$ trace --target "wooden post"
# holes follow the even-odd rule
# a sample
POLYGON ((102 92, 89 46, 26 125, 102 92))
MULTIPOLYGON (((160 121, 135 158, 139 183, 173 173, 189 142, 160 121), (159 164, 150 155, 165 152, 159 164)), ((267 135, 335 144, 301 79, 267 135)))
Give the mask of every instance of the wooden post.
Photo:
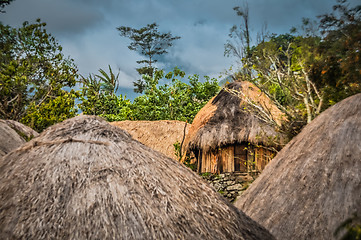
POLYGON ((201 165, 202 160, 201 157, 202 155, 201 154, 202 150, 200 150, 198 151, 197 164, 197 172, 200 173, 201 173, 201 169, 202 163, 201 165))

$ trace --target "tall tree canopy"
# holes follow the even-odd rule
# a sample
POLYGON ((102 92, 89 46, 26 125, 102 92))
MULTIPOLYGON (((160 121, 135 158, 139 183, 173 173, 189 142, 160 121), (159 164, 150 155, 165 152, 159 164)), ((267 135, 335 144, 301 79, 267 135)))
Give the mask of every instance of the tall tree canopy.
MULTIPOLYGON (((229 38, 226 43, 224 47, 225 47, 224 55, 228 57, 232 56, 236 57, 237 61, 244 66, 248 64, 251 50, 251 41, 250 30, 249 15, 249 11, 248 4, 244 4, 241 8, 239 6, 232 8, 241 19, 240 25, 235 25, 230 29, 229 38)), ((241 69, 244 76, 250 76, 251 73, 249 72, 247 66, 241 69)))
POLYGON ((5 7, 5 6, 10 4, 13 0, 0 0, 0 13, 5 13, 5 11, 3 10, 5 7))
MULTIPOLYGON (((165 33, 159 32, 157 23, 149 24, 145 27, 138 29, 122 26, 117 28, 121 36, 129 38, 132 41, 128 47, 129 49, 137 52, 146 58, 145 59, 137 61, 138 64, 144 64, 144 66, 136 69, 140 75, 147 75, 153 78, 153 73, 155 69, 156 69, 154 65, 157 61, 156 57, 164 54, 168 53, 168 48, 172 46, 174 41, 181 38, 177 36, 172 36, 171 32, 165 33)), ((135 92, 142 93, 144 90, 146 84, 143 78, 134 82, 135 92)))
POLYGON ((68 92, 63 89, 65 86, 69 88, 75 86, 77 75, 77 70, 72 59, 64 58, 62 52, 62 47, 57 43, 56 39, 46 32, 45 25, 39 18, 35 24, 24 23, 22 27, 18 28, 14 28, 0 24, 0 118, 17 120, 25 123, 39 131, 54 123, 75 115, 74 102, 75 96, 74 92, 68 92))
POLYGON ((314 73, 314 79, 319 85, 324 85, 327 99, 326 104, 333 104, 347 97, 356 93, 361 92, 361 5, 350 7, 346 0, 338 0, 333 9, 332 13, 319 16, 321 32, 324 37, 318 50, 322 57, 319 61, 315 63, 313 67, 314 73))
POLYGON ((146 84, 144 94, 135 98, 133 103, 121 95, 117 96, 113 93, 117 87, 117 78, 112 72, 109 67, 110 74, 105 73, 101 68, 99 71, 102 75, 91 75, 87 78, 82 78, 82 93, 81 98, 82 102, 79 105, 80 109, 86 114, 100 115, 110 121, 135 120, 178 120, 191 122, 200 109, 213 97, 218 93, 219 87, 217 80, 204 76, 205 80, 201 82, 198 75, 188 76, 189 83, 185 83, 185 73, 176 67, 172 72, 166 73, 162 70, 156 70, 153 75, 153 78, 147 75, 143 75, 146 84), (167 84, 159 84, 160 81, 167 81, 167 84))
MULTIPOLYGON (((280 127, 292 136, 297 134, 303 127, 328 107, 345 98, 361 91, 361 5, 350 8, 346 0, 337 0, 332 13, 319 16, 318 28, 316 22, 309 19, 303 19, 300 33, 292 29, 291 33, 278 35, 270 34, 256 45, 250 47, 246 40, 248 35, 246 26, 248 13, 248 9, 235 8, 237 15, 242 17, 243 21, 240 26, 231 28, 232 37, 237 37, 243 41, 226 44, 226 51, 238 57, 242 64, 238 72, 234 75, 235 79, 252 81, 267 95, 271 98, 274 102, 284 113, 287 120, 284 125, 280 127)), ((250 102, 250 107, 254 103, 250 102)))

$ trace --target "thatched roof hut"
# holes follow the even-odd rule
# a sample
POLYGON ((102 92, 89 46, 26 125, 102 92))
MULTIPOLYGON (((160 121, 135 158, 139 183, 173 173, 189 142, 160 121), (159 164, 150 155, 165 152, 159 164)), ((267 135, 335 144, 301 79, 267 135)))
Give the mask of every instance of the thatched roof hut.
POLYGON ((356 212, 361 217, 361 93, 348 98, 328 109, 306 126, 301 133, 283 148, 246 192, 236 201, 235 205, 244 211, 267 228, 279 239, 334 239, 333 234, 337 227, 356 212))
POLYGON ((13 120, 4 120, 0 119, 0 157, 1 157, 7 154, 7 153, 20 146, 28 140, 39 135, 38 133, 29 127, 23 124, 13 120))
POLYGON ((14 239, 274 239, 266 230, 227 202, 195 174, 179 163, 148 147, 131 138, 129 134, 119 128, 112 126, 100 118, 92 116, 79 116, 48 128, 41 135, 8 154, 0 160, 0 234, 3 238, 14 239))
POLYGON ((256 86, 249 82, 244 81, 242 82, 235 82, 228 85, 215 97, 206 104, 195 117, 186 139, 186 148, 196 154, 198 162, 198 171, 203 172, 220 172, 249 171, 251 167, 250 162, 255 162, 258 170, 262 170, 266 164, 274 154, 274 150, 279 148, 284 139, 282 135, 276 131, 275 127, 255 112, 251 111, 245 100, 254 103, 270 115, 275 122, 279 122, 282 117, 282 113, 256 86), (240 96, 236 93, 243 94, 240 96))
POLYGON ((12 150, 22 145, 25 141, 16 131, 9 126, 5 120, 0 120, 0 157, 4 156, 12 150))
POLYGON ((10 127, 16 131, 22 137, 26 140, 31 139, 38 136, 40 134, 31 128, 19 122, 12 120, 0 120, 1 121, 5 123, 10 127))
POLYGON ((122 121, 112 122, 109 124, 119 127, 124 130, 125 130, 135 139, 150 147, 155 150, 161 152, 167 156, 176 159, 174 144, 177 142, 181 143, 183 139, 188 132, 190 125, 185 122, 173 120, 162 120, 160 121, 122 121))

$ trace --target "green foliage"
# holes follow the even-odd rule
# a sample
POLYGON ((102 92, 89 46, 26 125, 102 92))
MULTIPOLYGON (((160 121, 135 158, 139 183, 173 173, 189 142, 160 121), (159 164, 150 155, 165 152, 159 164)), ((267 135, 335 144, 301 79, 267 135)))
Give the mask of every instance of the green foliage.
POLYGON ((193 171, 196 171, 197 169, 197 163, 195 161, 191 161, 194 160, 190 157, 189 153, 185 153, 188 155, 184 156, 186 157, 182 156, 181 149, 181 143, 177 142, 173 144, 175 153, 176 156, 178 161, 181 161, 183 157, 184 157, 183 162, 183 164, 189 168, 193 171), (193 162, 195 163, 192 163, 193 162))
POLYGON ((61 91, 61 95, 60 95, 53 99, 51 99, 45 103, 37 107, 33 102, 29 107, 29 113, 20 121, 29 126, 35 130, 39 132, 48 127, 54 124, 65 120, 72 117, 76 116, 77 110, 74 106, 75 104, 75 100, 79 94, 73 90, 69 92, 61 91))
POLYGON ((192 122, 197 112, 220 90, 216 79, 210 79, 209 77, 205 77, 205 81, 203 83, 199 81, 199 76, 195 75, 188 77, 189 83, 188 84, 181 80, 185 75, 185 73, 177 68, 176 67, 173 71, 166 74, 161 70, 155 72, 154 77, 144 76, 146 84, 144 95, 137 97, 133 103, 133 118, 137 120, 178 120, 192 122), (158 85, 161 80, 170 82, 162 85, 158 85))
POLYGON ((3 10, 5 7, 5 6, 10 4, 13 0, 0 0, 0 13, 5 13, 5 11, 3 10))
MULTIPOLYGON (((117 28, 121 36, 129 38, 131 42, 128 48, 133 51, 137 52, 146 58, 136 62, 139 64, 146 64, 142 67, 136 69, 140 75, 149 75, 152 79, 153 74, 156 69, 154 65, 157 61, 156 56, 159 56, 168 53, 167 49, 172 46, 174 40, 181 39, 178 36, 174 37, 170 32, 166 33, 162 33, 158 31, 158 26, 155 22, 151 24, 149 24, 145 27, 138 29, 122 26, 117 28)), ((135 87, 134 91, 142 94, 146 87, 146 78, 142 78, 133 83, 135 87)))
MULTIPOLYGON (((250 42, 251 42, 249 22, 249 11, 248 4, 246 3, 241 7, 238 6, 233 8, 237 15, 241 18, 240 25, 235 25, 230 29, 229 38, 226 43, 224 47, 225 47, 224 55, 228 57, 232 56, 236 57, 237 61, 244 66, 249 66, 249 61, 251 51, 251 47, 250 42)), ((241 71, 244 80, 250 78, 251 72, 248 67, 244 67, 239 70, 241 71)))
MULTIPOLYGON (((311 78, 312 72, 312 64, 320 58, 317 52, 317 48, 321 40, 318 36, 310 37, 295 36, 288 34, 272 35, 268 41, 265 41, 252 48, 251 55, 248 61, 251 66, 250 71, 254 74, 250 80, 262 90, 284 114, 287 118, 287 122, 283 122, 282 125, 276 126, 285 132, 291 138, 299 132, 302 127, 308 123, 318 115, 323 109, 323 93, 311 78)), ((269 123, 275 124, 276 120, 269 123)), ((271 115, 269 119, 273 119, 271 115)))
POLYGON ((193 171, 197 171, 197 164, 196 162, 192 163, 191 162, 192 159, 188 156, 186 156, 186 158, 184 162, 184 165, 191 169, 193 171))
POLYGON ((203 172, 205 173, 201 173, 200 175, 205 178, 207 178, 211 176, 213 174, 209 172, 203 172))
POLYGON ((178 160, 181 160, 181 145, 177 140, 177 142, 173 144, 174 148, 175 154, 178 160))
POLYGON ((29 122, 31 118, 37 119, 32 126, 40 132, 48 123, 64 119, 64 115, 73 116, 73 111, 70 111, 68 105, 71 101, 67 101, 68 98, 73 99, 62 89, 65 87, 72 87, 76 84, 77 70, 72 60, 64 57, 62 53, 62 49, 54 37, 47 33, 45 27, 47 25, 39 20, 34 24, 30 24, 26 22, 18 29, 0 24, 0 107, 0 118, 29 122), (34 115, 44 111, 50 114, 54 114, 54 111, 46 111, 45 109, 59 101, 64 101, 68 103, 58 105, 66 109, 58 109, 59 115, 43 115, 41 120, 34 115))
POLYGON ((102 69, 99 70, 100 75, 91 75, 87 78, 82 77, 81 84, 82 82, 82 90, 80 96, 81 103, 78 105, 84 114, 93 115, 99 115, 105 117, 109 121, 117 121, 124 120, 128 119, 131 114, 131 107, 130 109, 131 102, 121 95, 117 97, 115 93, 118 88, 118 81, 119 73, 115 75, 109 65, 109 74, 102 69))
POLYGON ((320 27, 324 38, 318 50, 322 58, 314 64, 313 69, 314 72, 313 77, 318 84, 324 86, 325 96, 325 103, 329 106, 347 97, 355 94, 361 92, 361 5, 350 8, 346 0, 338 0, 336 5, 333 7, 334 11, 332 13, 319 16, 320 22, 320 27))
POLYGON ((115 76, 110 69, 110 76, 104 77, 106 74, 102 69, 103 77, 96 75, 91 75, 87 78, 82 78, 82 89, 79 107, 85 114, 99 115, 105 118, 109 121, 134 120, 178 120, 191 122, 200 109, 220 90, 216 79, 211 79, 205 76, 205 81, 201 82, 198 75, 193 75, 188 78, 189 84, 184 82, 185 73, 176 67, 172 72, 165 74, 163 70, 155 71, 153 78, 146 75, 142 77, 146 79, 144 94, 134 99, 133 103, 121 95, 117 97, 114 91, 117 87, 118 75, 115 76), (106 87, 106 82, 111 85, 106 87), (159 82, 166 82, 163 85, 159 82))
POLYGON ((354 215, 354 216, 348 219, 341 224, 336 230, 334 234, 334 236, 341 240, 361 240, 361 218, 356 215, 354 215))
POLYGON ((101 80, 101 87, 103 91, 104 92, 110 95, 114 95, 115 93, 118 89, 118 85, 119 71, 117 75, 114 74, 109 64, 108 66, 109 70, 109 74, 106 73, 103 69, 99 69, 99 71, 100 75, 97 75, 95 76, 101 80))
MULTIPOLYGON (((319 27, 316 21, 304 18, 302 22, 301 31, 295 28, 291 29, 291 34, 269 35, 253 47, 248 46, 245 40, 247 35, 245 27, 238 29, 234 26, 231 37, 241 39, 237 45, 227 44, 228 52, 239 57, 243 66, 233 77, 234 79, 252 81, 268 96, 287 117, 287 121, 281 126, 273 120, 269 122, 276 125, 291 137, 298 134, 303 127, 328 107, 349 96, 361 92, 361 5, 350 8, 346 0, 337 0, 337 4, 333 7, 334 11, 330 14, 319 16, 319 27)), ((237 15, 243 17, 244 26, 248 13, 246 8, 236 8, 237 15)))

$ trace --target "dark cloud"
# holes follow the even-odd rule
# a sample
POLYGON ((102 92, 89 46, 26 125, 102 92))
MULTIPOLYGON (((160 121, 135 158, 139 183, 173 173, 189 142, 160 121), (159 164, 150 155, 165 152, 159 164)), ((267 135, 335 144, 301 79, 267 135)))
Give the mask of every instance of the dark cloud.
POLYGON ((0 15, 0 21, 15 26, 19 26, 25 21, 33 22, 38 18, 47 23, 48 30, 58 35, 65 34, 80 34, 88 29, 93 27, 103 21, 103 15, 98 11, 83 4, 80 4, 70 1, 42 0, 15 0, 7 7, 6 12, 8 13, 0 15))
MULTIPOLYGON (((128 88, 132 88, 132 82, 138 78, 135 68, 137 67, 136 61, 144 58, 128 49, 129 40, 119 36, 116 27, 125 26, 139 28, 156 21, 161 32, 170 32, 176 36, 181 36, 167 54, 160 58, 158 66, 171 69, 175 66, 182 67, 187 73, 215 76, 231 66, 235 59, 223 57, 224 45, 228 38, 229 29, 235 24, 239 24, 240 18, 235 14, 233 7, 243 5, 244 1, 240 0, 140 0, 134 1, 112 0, 15 0, 5 9, 8 13, 0 14, 0 20, 6 24, 19 25, 25 20, 32 21, 39 17, 48 24, 48 31, 57 37, 63 47, 64 53, 74 58, 79 67, 80 72, 84 75, 97 72, 99 68, 107 69, 108 64, 121 71, 121 85, 128 88)), ((262 27, 266 21, 270 33, 287 33, 291 27, 300 25, 303 17, 314 18, 318 15, 332 11, 332 6, 337 2, 330 0, 248 0, 252 37, 256 41, 256 33, 262 31, 262 27)), ((360 0, 350 0, 352 6, 360 0)))

